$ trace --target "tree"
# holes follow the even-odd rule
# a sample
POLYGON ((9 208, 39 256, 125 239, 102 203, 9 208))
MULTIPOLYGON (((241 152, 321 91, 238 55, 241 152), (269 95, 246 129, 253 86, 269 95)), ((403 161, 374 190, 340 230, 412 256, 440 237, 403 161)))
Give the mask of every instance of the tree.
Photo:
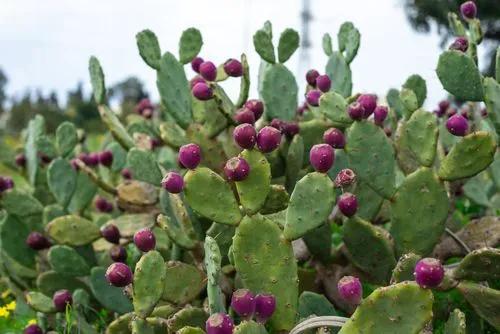
MULTIPOLYGON (((458 13, 460 5, 466 0, 402 0, 408 20, 414 29, 421 32, 430 32, 434 24, 437 28, 437 32, 442 36, 442 45, 446 44, 452 36, 451 30, 449 29, 447 16, 448 12, 453 12, 458 13)), ((481 21, 482 28, 484 33, 484 43, 487 49, 487 59, 484 71, 490 75, 493 73, 496 50, 500 44, 500 5, 499 0, 475 0, 478 7, 478 16, 481 21)))
POLYGON ((8 80, 1 68, 0 70, 0 114, 4 111, 3 107, 4 103, 5 102, 7 97, 6 96, 5 87, 8 81, 8 80))

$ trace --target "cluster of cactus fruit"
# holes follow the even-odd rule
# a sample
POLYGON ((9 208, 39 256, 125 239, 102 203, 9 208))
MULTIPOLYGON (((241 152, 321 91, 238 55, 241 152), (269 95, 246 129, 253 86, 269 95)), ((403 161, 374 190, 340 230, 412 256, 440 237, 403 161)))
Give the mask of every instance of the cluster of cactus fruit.
POLYGON ((103 71, 95 56, 89 62, 90 77, 101 117, 110 131, 98 153, 92 151, 83 133, 70 123, 61 124, 54 135, 46 134, 41 115, 31 120, 25 134, 24 151, 14 161, 30 185, 27 189, 17 188, 10 177, 0 177, 0 226, 1 276, 38 313, 38 324, 27 327, 24 333, 161 333, 208 334, 285 332, 298 333, 322 327, 340 327, 339 333, 429 333, 441 323, 444 334, 486 333, 488 328, 500 330, 500 291, 496 290, 500 273, 500 219, 500 160, 496 145, 500 134, 500 50, 497 57, 496 78, 482 78, 477 65, 477 46, 481 41, 481 30, 473 1, 461 5, 462 20, 453 12, 448 16, 457 38, 440 57, 436 72, 445 89, 459 101, 465 101, 461 113, 445 100, 434 113, 423 110, 427 84, 419 75, 411 75, 400 90, 392 89, 387 96, 387 107, 375 94, 352 94, 351 66, 360 45, 360 32, 350 23, 343 23, 338 34, 338 51, 333 51, 331 35, 325 33, 322 46, 328 58, 324 75, 313 69, 306 73, 305 104, 298 106, 298 84, 285 63, 299 47, 299 34, 288 28, 280 36, 276 55, 271 24, 267 22, 253 37, 255 49, 262 59, 258 79, 259 99, 249 99, 250 77, 246 55, 217 65, 198 56, 203 44, 201 33, 192 27, 182 33, 178 58, 168 51, 162 55, 155 33, 145 30, 136 35, 139 52, 146 64, 156 71, 161 104, 157 106, 145 99, 136 106, 137 113, 121 120, 107 105, 103 71), (463 226, 457 226, 456 201, 463 195, 484 208, 482 217, 463 226), (231 77, 241 79, 241 88, 235 103, 220 86, 231 77), (438 303, 439 293, 461 294, 461 305, 438 303), (188 63, 197 75, 189 82, 185 72, 188 63), (95 315, 98 309, 109 310, 106 320, 95 315))

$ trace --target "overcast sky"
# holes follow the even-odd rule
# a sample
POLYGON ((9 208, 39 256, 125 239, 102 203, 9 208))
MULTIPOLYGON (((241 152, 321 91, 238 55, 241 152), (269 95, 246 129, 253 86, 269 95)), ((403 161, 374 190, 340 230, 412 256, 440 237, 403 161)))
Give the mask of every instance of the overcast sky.
MULTIPOLYGON (((157 98, 154 72, 142 62, 138 54, 135 43, 135 34, 146 27, 153 30, 159 38, 162 51, 171 51, 177 54, 178 39, 183 30, 192 26, 200 28, 205 42, 200 55, 219 64, 229 57, 238 57, 243 51, 249 56, 252 76, 257 76, 259 58, 253 49, 252 35, 268 19, 273 22, 275 38, 284 28, 292 27, 300 31, 301 0, 217 0, 213 1, 183 0, 0 0, 0 65, 9 76, 8 93, 19 95, 28 88, 35 89, 40 88, 45 92, 56 90, 61 97, 79 81, 83 81, 89 90, 87 64, 89 55, 96 55, 100 60, 105 72, 108 85, 121 80, 130 75, 136 75, 143 81, 153 98, 157 98)), ((340 24, 347 20, 352 21, 362 34, 361 47, 357 57, 352 64, 354 87, 355 91, 385 94, 390 87, 399 87, 410 74, 419 73, 427 80, 429 90, 427 106, 432 109, 436 102, 443 97, 444 93, 435 74, 435 69, 440 50, 438 35, 415 33, 409 25, 399 0, 311 0, 313 19, 310 26, 312 46, 310 50, 311 66, 323 72, 327 60, 321 48, 322 33, 329 32, 335 37, 340 24)), ((303 72, 299 70, 298 51, 286 65, 299 76, 299 85, 303 88, 303 72)), ((229 91, 234 94, 237 88, 228 86, 229 91)), ((255 84, 251 89, 255 96, 255 84)))

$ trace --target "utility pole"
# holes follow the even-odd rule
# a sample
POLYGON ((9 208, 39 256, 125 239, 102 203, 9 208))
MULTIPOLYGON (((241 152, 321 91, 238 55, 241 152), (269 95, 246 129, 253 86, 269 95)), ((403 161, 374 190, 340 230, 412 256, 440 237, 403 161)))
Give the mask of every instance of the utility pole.
POLYGON ((310 23, 313 19, 310 6, 310 0, 302 0, 301 23, 301 46, 299 56, 298 68, 299 76, 303 75, 310 67, 310 51, 312 44, 310 40, 310 23))

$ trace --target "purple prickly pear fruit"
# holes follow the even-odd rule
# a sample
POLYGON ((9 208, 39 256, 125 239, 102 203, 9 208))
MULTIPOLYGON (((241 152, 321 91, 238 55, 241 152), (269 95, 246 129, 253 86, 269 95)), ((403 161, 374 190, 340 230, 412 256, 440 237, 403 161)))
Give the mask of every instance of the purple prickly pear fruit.
POLYGON ((234 120, 239 124, 252 124, 252 126, 255 122, 255 114, 249 109, 245 107, 243 107, 237 111, 234 117, 234 120))
POLYGON ((310 91, 306 93, 306 100, 309 105, 317 107, 318 105, 319 107, 319 100, 321 96, 321 91, 317 90, 310 90, 310 91))
POLYGON ((349 186, 355 182, 356 176, 354 172, 350 169, 342 169, 337 175, 334 181, 335 187, 340 188, 349 186))
POLYGON ((79 159, 72 159, 70 160, 71 168, 72 166, 73 170, 78 171, 80 170, 80 166, 79 168, 77 161, 79 159))
POLYGON ((202 77, 208 81, 213 81, 216 79, 217 73, 217 68, 212 61, 205 61, 199 65, 199 72, 202 77))
POLYGON ((309 85, 315 87, 316 85, 316 80, 320 74, 319 73, 317 70, 313 69, 310 69, 306 74, 306 80, 309 85))
POLYGON ((176 194, 182 192, 184 184, 184 181, 182 177, 179 173, 175 172, 168 172, 163 179, 161 183, 162 187, 170 193, 172 193, 176 194))
POLYGON ((275 310, 276 306, 276 300, 273 294, 258 294, 255 298, 255 312, 256 320, 260 323, 265 323, 273 314, 275 310))
POLYGON ((184 168, 191 169, 195 169, 199 164, 201 160, 201 149, 197 144, 191 143, 182 146, 179 150, 178 159, 180 163, 184 168))
POLYGON ((99 160, 100 164, 104 166, 109 167, 112 165, 113 161, 113 155, 112 151, 108 150, 106 150, 104 151, 99 153, 99 160))
POLYGON ((111 243, 115 244, 119 244, 120 238, 120 232, 116 225, 112 224, 107 224, 103 226, 102 226, 100 230, 101 236, 106 240, 111 243))
POLYGON ((23 334, 43 334, 43 330, 37 325, 35 324, 31 324, 24 328, 23 334))
POLYGON ((86 158, 87 162, 85 162, 87 165, 93 167, 98 165, 99 163, 99 154, 97 153, 89 153, 86 158))
POLYGON ((455 50, 463 52, 465 52, 468 50, 469 44, 469 43, 466 37, 457 37, 454 42, 450 45, 449 49, 451 50, 455 50))
POLYGON ((319 172, 324 173, 328 172, 328 170, 333 166, 335 156, 333 148, 328 144, 317 144, 312 147, 310 151, 310 162, 314 169, 319 172))
POLYGON ((352 102, 348 107, 347 111, 349 116, 354 120, 360 120, 364 117, 365 111, 362 105, 358 102, 352 102))
POLYGON ((443 114, 446 113, 446 112, 450 106, 450 102, 447 100, 444 100, 440 101, 438 105, 439 109, 443 114))
POLYGON ((213 90, 204 82, 200 82, 198 83, 197 83, 193 86, 192 91, 193 96, 199 100, 204 101, 210 100, 213 96, 213 90))
POLYGON ((354 194, 346 192, 339 197, 338 203, 338 207, 339 209, 342 213, 343 214, 348 217, 352 217, 357 211, 357 209, 358 205, 356 196, 354 194))
POLYGON ((240 157, 233 157, 227 161, 224 168, 224 172, 228 180, 233 181, 241 181, 245 180, 248 176, 250 171, 250 167, 246 160, 240 157))
POLYGON ((486 108, 482 108, 481 111, 481 115, 484 119, 485 118, 488 116, 488 112, 486 108))
POLYGON ((447 128, 450 133, 456 136, 464 136, 467 134, 468 130, 468 123, 467 119, 460 114, 455 114, 448 119, 446 123, 447 128))
POLYGON ((190 82, 190 88, 193 89, 196 84, 199 83, 206 83, 205 79, 204 79, 199 75, 197 75, 191 79, 190 82))
POLYGON ((132 282, 132 273, 130 268, 125 264, 121 262, 115 262, 107 268, 105 276, 107 281, 112 285, 116 287, 124 287, 132 282))
POLYGON ((122 168, 121 175, 124 179, 128 180, 132 179, 132 174, 130 170, 131 169, 125 168, 123 170, 122 168))
POLYGON ((245 319, 250 319, 255 311, 256 302, 254 294, 250 290, 246 289, 239 289, 232 293, 231 306, 236 313, 241 317, 245 319))
POLYGON ((122 246, 118 245, 115 245, 111 247, 109 251, 109 254, 111 258, 114 262, 121 262, 125 263, 125 262, 127 258, 127 253, 126 249, 122 246))
POLYGON ((139 114, 147 118, 150 118, 152 115, 154 108, 154 106, 148 98, 144 98, 140 100, 140 101, 136 106, 135 111, 139 114))
POLYGON ((18 167, 23 168, 25 167, 26 163, 26 157, 23 153, 19 153, 21 154, 16 155, 15 159, 15 163, 18 167))
POLYGON ((281 132, 278 130, 270 126, 265 126, 258 132, 256 140, 258 149, 264 153, 268 153, 274 150, 279 147, 281 140, 281 132))
POLYGON ((461 14, 464 19, 472 19, 476 18, 477 12, 477 8, 476 4, 472 1, 466 1, 460 6, 460 10, 461 14))
POLYGON ((329 91, 330 91, 331 85, 331 81, 328 75, 324 74, 326 75, 319 75, 316 79, 316 87, 321 91, 325 93, 329 91))
POLYGON ((8 183, 6 179, 2 176, 0 176, 0 193, 8 189, 8 183))
POLYGON ((55 308, 57 312, 65 312, 66 308, 67 305, 71 305, 73 301, 72 298, 70 291, 63 289, 64 290, 59 290, 54 293, 53 297, 53 301, 55 308))
POLYGON ((264 105, 260 100, 256 99, 250 99, 245 103, 244 107, 250 110, 254 113, 255 119, 256 120, 260 119, 264 111, 264 105))
POLYGON ((297 134, 299 133, 300 129, 300 128, 297 122, 291 121, 289 122, 284 122, 281 129, 283 134, 288 138, 292 138, 297 134))
POLYGON ((154 235, 152 231, 148 228, 144 228, 136 232, 133 237, 134 243, 138 249, 144 252, 147 252, 154 249, 156 245, 156 240, 154 235))
POLYGON ((232 334, 234 326, 233 321, 229 315, 224 313, 214 313, 207 319, 206 324, 206 334, 232 334))
POLYGON ((364 118, 368 118, 374 111, 377 105, 377 96, 373 94, 362 94, 357 98, 357 102, 363 107, 364 111, 364 118))
POLYGON ((465 119, 469 120, 469 112, 468 110, 464 108, 464 110, 463 108, 460 112, 460 116, 461 114, 465 119))
POLYGON ((113 204, 108 201, 105 198, 98 196, 95 202, 95 208, 100 212, 104 213, 108 213, 113 211, 113 204))
POLYGON ((51 244, 49 240, 39 232, 31 232, 28 236, 26 240, 26 243, 31 249, 36 250, 40 250, 48 248, 52 245, 51 244))
POLYGON ((323 137, 323 141, 334 148, 341 149, 345 147, 345 138, 343 133, 339 129, 333 128, 329 128, 324 132, 323 137))
POLYGON ((388 108, 385 106, 377 106, 374 111, 374 121, 376 125, 382 126, 388 114, 388 108))
POLYGON ((194 72, 199 73, 200 71, 200 65, 204 62, 203 58, 199 57, 195 57, 191 62, 191 66, 194 72))
POLYGON ((273 119, 272 119, 269 125, 270 126, 282 132, 283 126, 285 122, 279 119, 275 118, 273 119))
POLYGON ((256 136, 257 136, 255 128, 249 124, 241 124, 236 127, 233 132, 233 136, 234 140, 241 148, 246 149, 252 149, 256 142, 256 136))
POLYGON ((5 177, 3 178, 4 180, 4 184, 5 190, 11 189, 14 188, 15 184, 12 178, 10 177, 5 177))
POLYGON ((303 104, 298 107, 296 112, 298 116, 302 116, 308 109, 307 108, 307 103, 305 103, 303 104))
POLYGON ((434 258, 424 258, 417 262, 414 273, 415 279, 418 284, 423 288, 433 288, 438 286, 442 281, 444 277, 444 268, 439 260, 434 258))
POLYGON ((52 158, 45 154, 40 152, 39 155, 40 159, 43 164, 47 164, 51 162, 52 160, 52 158))
POLYGON ((349 276, 344 276, 338 281, 337 286, 338 292, 341 298, 346 302, 352 305, 359 305, 362 299, 362 286, 360 281, 357 277, 349 276))
POLYGON ((159 138, 154 137, 150 139, 151 146, 153 149, 161 146, 162 144, 162 140, 159 138))
POLYGON ((228 76, 235 77, 241 77, 243 74, 243 67, 241 63, 241 62, 236 59, 229 59, 224 63, 223 67, 225 72, 228 76))
POLYGON ((387 137, 391 137, 392 133, 392 129, 388 127, 387 127, 385 128, 384 129, 384 133, 385 133, 387 137))
POLYGON ((457 109, 455 108, 449 108, 447 112, 447 116, 450 117, 455 116, 453 115, 457 114, 457 109))

